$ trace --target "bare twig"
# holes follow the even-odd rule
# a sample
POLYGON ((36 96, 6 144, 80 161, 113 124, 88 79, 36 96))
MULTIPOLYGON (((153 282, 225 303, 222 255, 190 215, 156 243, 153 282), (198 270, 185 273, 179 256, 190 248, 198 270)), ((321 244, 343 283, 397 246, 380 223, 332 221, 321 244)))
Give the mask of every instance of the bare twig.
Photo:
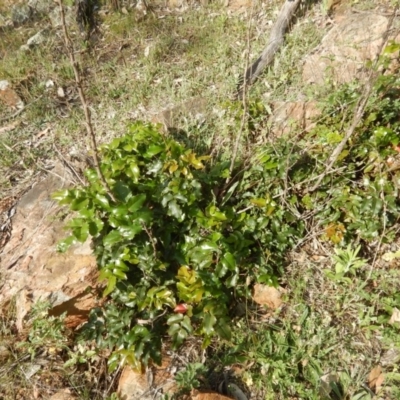
POLYGON ((100 168, 96 138, 91 119, 91 115, 83 89, 82 80, 78 63, 75 58, 73 45, 68 33, 65 20, 64 7, 63 9, 62 0, 58 0, 59 7, 64 36, 65 45, 74 71, 75 81, 77 88, 84 113, 86 122, 85 124, 87 132, 91 142, 91 147, 93 152, 94 164, 97 174, 104 188, 112 201, 117 202, 100 168))
POLYGON ((84 187, 85 183, 80 176, 76 171, 74 168, 63 155, 53 142, 53 147, 59 156, 65 164, 75 176, 80 182, 84 187))
MULTIPOLYGON (((232 157, 229 170, 230 174, 228 179, 227 177, 227 182, 231 181, 231 177, 234 167, 235 161, 237 156, 239 145, 241 139, 245 124, 247 117, 248 119, 247 110, 247 103, 246 99, 247 91, 247 80, 245 79, 246 73, 245 71, 244 76, 244 82, 240 93, 243 106, 243 113, 241 121, 241 125, 235 141, 232 157)), ((250 35, 253 16, 254 3, 253 1, 249 16, 247 32, 247 52, 245 62, 245 67, 244 71, 248 70, 250 51, 250 35)))
POLYGON ((373 66, 366 79, 364 90, 359 99, 355 108, 355 113, 353 117, 352 123, 343 139, 335 149, 330 157, 329 156, 325 173, 321 175, 315 184, 306 191, 311 192, 316 190, 326 175, 330 173, 332 167, 343 150, 349 139, 354 133, 362 118, 374 84, 377 78, 376 68, 381 54, 388 41, 389 35, 394 19, 397 14, 397 8, 393 13, 388 23, 382 42, 375 58, 373 66))
POLYGON ((144 223, 142 223, 142 226, 145 231, 147 234, 149 238, 153 249, 154 254, 155 258, 157 255, 156 244, 154 239, 151 234, 151 233, 148 229, 144 223))

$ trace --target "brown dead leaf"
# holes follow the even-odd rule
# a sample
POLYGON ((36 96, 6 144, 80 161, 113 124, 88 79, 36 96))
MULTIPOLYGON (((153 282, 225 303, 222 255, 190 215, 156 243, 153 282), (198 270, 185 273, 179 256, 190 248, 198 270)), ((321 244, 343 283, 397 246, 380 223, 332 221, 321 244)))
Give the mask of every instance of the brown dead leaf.
POLYGON ((283 293, 284 293, 284 289, 279 287, 277 288, 261 284, 256 284, 254 288, 253 300, 260 305, 265 305, 270 308, 275 310, 281 306, 283 302, 281 298, 283 293))
POLYGON ((389 321, 389 324, 400 323, 400 310, 395 307, 393 310, 392 315, 389 321))
POLYGON ((371 371, 368 378, 368 384, 371 389, 375 389, 375 392, 378 392, 382 385, 384 381, 384 375, 383 375, 381 366, 375 366, 371 371))
POLYGON ((378 378, 376 381, 375 385, 376 389, 376 393, 377 391, 378 393, 381 388, 384 382, 384 374, 382 373, 378 378))

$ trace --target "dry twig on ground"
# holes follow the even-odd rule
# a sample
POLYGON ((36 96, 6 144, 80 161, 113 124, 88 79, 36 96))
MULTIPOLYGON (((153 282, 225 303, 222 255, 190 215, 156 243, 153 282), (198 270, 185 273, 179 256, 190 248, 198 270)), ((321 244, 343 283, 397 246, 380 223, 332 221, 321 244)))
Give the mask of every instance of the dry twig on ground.
POLYGON ((268 44, 264 49, 261 55, 246 71, 244 78, 241 78, 237 88, 237 98, 241 99, 243 91, 244 85, 251 86, 267 65, 271 64, 274 59, 276 53, 284 42, 284 37, 296 10, 301 0, 287 0, 282 7, 277 19, 271 30, 271 32, 268 44))

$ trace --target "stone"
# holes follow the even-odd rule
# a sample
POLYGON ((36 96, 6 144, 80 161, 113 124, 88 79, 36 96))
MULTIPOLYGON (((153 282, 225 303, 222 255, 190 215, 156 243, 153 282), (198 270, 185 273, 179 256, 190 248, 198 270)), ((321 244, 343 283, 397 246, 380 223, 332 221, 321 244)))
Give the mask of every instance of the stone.
POLYGON ((35 13, 41 14, 45 14, 49 13, 51 9, 55 7, 55 2, 51 0, 28 0, 28 5, 32 10, 35 13))
POLYGON ((57 164, 50 175, 38 183, 21 198, 16 207, 16 212, 12 219, 12 230, 10 239, 0 251, 0 272, 3 284, 0 290, 0 308, 5 310, 13 297, 16 297, 16 324, 19 331, 23 330, 25 317, 29 312, 32 304, 39 300, 49 301, 52 306, 48 314, 57 316, 67 312, 65 324, 73 329, 87 320, 90 310, 102 303, 98 301, 95 293, 99 286, 96 260, 92 253, 89 240, 83 244, 74 245, 64 254, 57 253, 56 248, 57 243, 67 235, 64 229, 65 222, 59 221, 57 216, 61 211, 61 206, 51 199, 52 193, 68 185, 69 173, 61 164, 57 164))
POLYGON ((21 45, 19 50, 22 52, 29 52, 31 49, 28 45, 24 44, 25 45, 21 45))
POLYGON ((190 399, 193 400, 232 400, 231 398, 220 394, 215 392, 206 391, 206 392, 196 390, 192 390, 190 399))
POLYGON ((338 84, 345 83, 350 81, 359 75, 364 67, 366 61, 374 59, 379 51, 383 39, 382 37, 388 25, 388 18, 380 15, 367 13, 355 14, 347 14, 340 19, 322 40, 320 45, 315 49, 314 54, 308 56, 303 67, 303 79, 305 83, 323 84, 326 79, 331 79, 338 84))
MULTIPOLYGON (((60 11, 58 7, 53 8, 48 14, 51 24, 53 28, 58 28, 62 26, 60 11)), ((64 6, 64 10, 66 25, 68 26, 72 26, 75 22, 75 18, 73 10, 73 7, 64 6)))
POLYGON ((154 393, 165 394, 172 394, 178 389, 172 375, 169 371, 171 362, 171 358, 164 354, 161 366, 152 366, 147 374, 136 371, 127 365, 124 369, 119 380, 117 393, 122 400, 154 400, 154 393))
POLYGON ((11 17, 12 22, 16 25, 21 25, 27 22, 31 19, 32 15, 32 9, 26 4, 19 4, 21 5, 16 5, 12 8, 11 17))
POLYGON ((304 132, 309 132, 315 125, 314 120, 322 113, 317 107, 317 103, 314 101, 295 101, 291 102, 277 101, 271 104, 271 108, 273 109, 273 113, 269 120, 272 126, 275 135, 281 135, 289 133, 294 126, 304 132))
POLYGON ((12 354, 10 350, 4 345, 0 345, 0 363, 5 363, 10 357, 11 359, 12 354))
POLYGON ((76 397, 72 395, 71 391, 68 389, 64 389, 57 392, 48 399, 51 400, 75 400, 76 398, 76 397))
POLYGON ((180 120, 183 118, 190 117, 199 120, 203 119, 206 113, 207 109, 207 100, 202 97, 193 97, 184 102, 180 104, 166 109, 152 116, 151 122, 157 124, 157 123, 162 124, 166 132, 170 129, 175 129, 180 127, 180 120))
POLYGON ((38 32, 35 35, 28 39, 27 43, 26 44, 30 47, 36 46, 46 42, 47 38, 46 30, 42 30, 38 32))
POLYGON ((0 101, 13 110, 22 109, 24 108, 24 104, 23 102, 17 93, 12 89, 11 85, 8 81, 4 80, 3 80, 1 81, 0 82, 0 101))

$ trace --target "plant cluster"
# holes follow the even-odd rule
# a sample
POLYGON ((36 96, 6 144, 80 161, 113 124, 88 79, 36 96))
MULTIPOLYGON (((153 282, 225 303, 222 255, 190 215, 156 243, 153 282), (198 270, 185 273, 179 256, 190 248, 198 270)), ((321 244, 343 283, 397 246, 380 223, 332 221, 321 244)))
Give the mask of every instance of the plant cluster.
POLYGON ((104 311, 98 310, 92 314, 93 326, 103 325, 96 331, 101 342, 118 349, 110 360, 113 369, 122 358, 137 366, 142 362, 160 361, 161 339, 167 334, 171 337, 174 347, 178 346, 193 332, 203 337, 203 346, 207 346, 214 335, 230 340, 230 308, 238 297, 250 297, 251 282, 275 283, 277 270, 282 268, 282 255, 300 232, 302 222, 283 209, 271 198, 269 191, 273 181, 285 169, 284 165, 278 166, 269 154, 262 153, 253 174, 258 176, 254 183, 249 171, 237 173, 244 178, 230 181, 226 184, 229 173, 227 163, 205 164, 209 157, 200 157, 172 139, 166 138, 150 125, 136 124, 128 134, 103 147, 101 169, 118 202, 113 203, 93 170, 86 171, 89 186, 61 191, 54 196, 80 215, 68 223, 73 234, 59 246, 63 250, 75 240, 83 242, 91 235, 100 270, 100 278, 108 282, 103 295, 110 295, 112 300, 104 311))
POLYGON ((232 175, 229 170, 230 163, 199 156, 191 149, 159 133, 156 127, 140 123, 133 125, 127 135, 115 139, 101 150, 101 169, 114 198, 114 203, 93 169, 86 170, 87 186, 58 192, 54 197, 79 214, 68 223, 72 235, 59 245, 62 251, 76 240, 82 242, 91 236, 100 271, 100 279, 108 281, 103 295, 110 295, 110 300, 105 308, 93 310, 85 331, 87 337, 96 339, 100 345, 115 349, 109 361, 112 371, 122 359, 137 367, 152 361, 160 362, 162 341, 169 336, 174 347, 179 347, 190 334, 203 337, 203 347, 207 347, 215 335, 227 341, 231 339, 232 309, 239 298, 250 298, 252 283, 259 282, 273 285, 284 271, 285 254, 310 230, 320 229, 321 238, 337 246, 357 240, 361 245, 354 251, 337 251, 335 273, 327 274, 340 283, 362 273, 367 262, 357 257, 359 252, 365 254, 368 244, 378 240, 388 242, 394 238, 400 207, 398 192, 400 178, 398 172, 391 169, 388 160, 397 156, 400 104, 393 92, 399 81, 395 75, 384 76, 377 80, 365 113, 365 118, 336 162, 333 173, 325 173, 328 157, 344 136, 345 129, 352 123, 351 114, 343 114, 343 110, 349 110, 360 94, 357 86, 346 85, 327 99, 324 106, 324 117, 308 135, 295 143, 287 138, 277 138, 274 143, 262 146, 247 160, 237 161, 232 175), (318 190, 308 190, 322 173, 324 177, 318 190))

